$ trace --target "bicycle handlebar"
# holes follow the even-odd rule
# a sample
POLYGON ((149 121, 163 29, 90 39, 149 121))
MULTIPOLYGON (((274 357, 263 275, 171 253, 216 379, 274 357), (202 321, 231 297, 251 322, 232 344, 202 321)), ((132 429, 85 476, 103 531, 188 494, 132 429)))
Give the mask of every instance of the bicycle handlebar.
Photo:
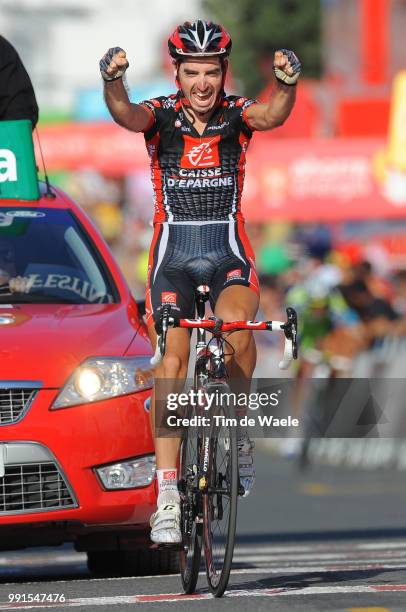
POLYGON ((158 365, 162 360, 165 353, 166 339, 166 334, 169 327, 178 327, 191 329, 196 328, 211 330, 216 327, 216 334, 229 331, 254 330, 283 331, 285 335, 285 342, 283 358, 279 363, 279 369, 287 369, 291 363, 293 359, 297 359, 297 316, 295 310, 289 307, 287 309, 287 322, 273 321, 245 321, 223 322, 219 326, 219 320, 211 319, 176 319, 170 315, 170 309, 165 306, 162 312, 161 317, 160 325, 162 332, 158 334, 155 353, 150 362, 152 366, 158 365))

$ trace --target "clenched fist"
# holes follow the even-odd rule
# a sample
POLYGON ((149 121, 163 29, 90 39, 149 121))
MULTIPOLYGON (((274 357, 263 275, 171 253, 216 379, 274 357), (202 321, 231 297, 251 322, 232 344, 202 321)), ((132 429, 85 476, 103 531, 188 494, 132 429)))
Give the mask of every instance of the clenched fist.
POLYGON ((112 81, 120 78, 123 76, 129 65, 125 51, 119 47, 115 47, 109 49, 105 55, 101 59, 99 64, 102 77, 106 81, 112 81))
POLYGON ((276 78, 280 81, 288 85, 295 85, 300 75, 301 69, 301 63, 293 51, 285 49, 276 50, 274 57, 274 62, 273 67, 276 78))

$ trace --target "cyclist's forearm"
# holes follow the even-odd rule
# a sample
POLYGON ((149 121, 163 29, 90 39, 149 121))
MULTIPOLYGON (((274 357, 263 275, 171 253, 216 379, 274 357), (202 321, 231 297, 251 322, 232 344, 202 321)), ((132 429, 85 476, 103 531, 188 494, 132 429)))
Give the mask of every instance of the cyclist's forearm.
POLYGON ((104 83, 104 98, 110 113, 116 123, 123 127, 136 132, 143 130, 147 124, 149 119, 148 113, 145 109, 138 105, 130 102, 127 92, 122 79, 117 80, 104 83))
POLYGON ((266 106, 265 117, 265 121, 270 125, 276 127, 282 125, 290 115, 294 105, 296 97, 296 86, 292 86, 286 85, 275 80, 275 83, 270 100, 266 106))
POLYGON ((268 103, 256 104, 251 105, 246 112, 249 123, 255 130, 269 130, 282 125, 288 117, 294 105, 296 97, 296 86, 286 85, 276 80, 274 86, 270 99, 268 103))

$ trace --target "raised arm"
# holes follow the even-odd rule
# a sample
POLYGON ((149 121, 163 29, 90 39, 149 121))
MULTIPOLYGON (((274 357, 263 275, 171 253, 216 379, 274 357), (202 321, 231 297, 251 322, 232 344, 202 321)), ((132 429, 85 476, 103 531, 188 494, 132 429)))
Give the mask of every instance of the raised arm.
POLYGON ((100 69, 104 84, 104 97, 109 110, 115 122, 127 129, 136 132, 142 132, 152 123, 153 119, 152 112, 140 105, 131 103, 128 97, 127 91, 123 81, 124 74, 129 65, 125 51, 119 47, 115 47, 108 50, 100 61, 100 69))
POLYGON ((295 102, 296 94, 296 84, 300 74, 301 69, 301 65, 295 54, 291 51, 283 49, 275 52, 274 59, 274 64, 275 82, 269 102, 262 104, 254 104, 248 107, 246 111, 246 116, 250 125, 253 128, 260 131, 269 130, 282 125, 289 116, 295 102))

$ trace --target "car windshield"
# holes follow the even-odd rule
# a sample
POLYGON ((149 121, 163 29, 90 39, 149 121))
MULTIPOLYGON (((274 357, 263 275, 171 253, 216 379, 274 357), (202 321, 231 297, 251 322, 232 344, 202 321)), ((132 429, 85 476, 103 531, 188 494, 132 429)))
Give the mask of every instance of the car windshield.
POLYGON ((34 209, 11 207, 0 209, 0 303, 65 303, 80 304, 113 303, 118 301, 118 294, 106 265, 91 240, 70 210, 64 209, 36 208, 34 209))

